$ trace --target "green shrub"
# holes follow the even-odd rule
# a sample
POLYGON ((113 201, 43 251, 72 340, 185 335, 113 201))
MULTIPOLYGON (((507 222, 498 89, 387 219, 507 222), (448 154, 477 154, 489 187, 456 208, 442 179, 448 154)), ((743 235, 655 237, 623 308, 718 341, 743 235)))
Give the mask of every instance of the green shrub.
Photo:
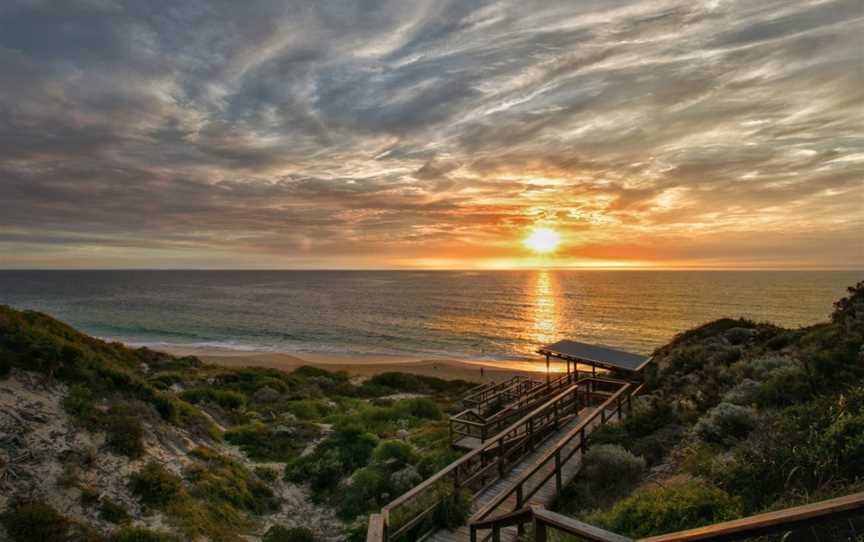
POLYGON ((223 456, 208 448, 196 448, 191 454, 204 462, 189 467, 186 472, 186 477, 190 484, 189 494, 212 504, 220 501, 240 509, 258 514, 273 512, 279 508, 280 502, 271 489, 244 467, 230 458, 223 456))
POLYGON ((99 413, 92 391, 87 387, 81 384, 77 384, 70 387, 68 392, 62 401, 62 405, 65 411, 77 421, 82 424, 86 424, 93 423, 97 418, 99 413))
POLYGON ((143 428, 138 415, 128 407, 120 405, 114 405, 100 418, 100 424, 106 433, 106 444, 108 448, 117 453, 134 459, 142 456, 144 452, 143 439, 143 428))
POLYGON ((754 409, 729 403, 720 403, 699 420, 694 429, 697 435, 705 441, 726 444, 731 444, 747 436, 757 423, 757 415, 754 409))
POLYGON ((788 365, 769 372, 764 382, 759 387, 756 394, 756 400, 760 406, 765 407, 787 406, 807 402, 813 395, 813 390, 808 376, 803 369, 793 365, 788 365))
POLYGON ((303 527, 297 527, 289 528, 279 525, 274 525, 268 529, 262 539, 262 542, 316 542, 314 534, 310 529, 303 527))
POLYGON ((70 540, 70 534, 73 523, 49 505, 40 501, 26 501, 13 504, 7 511, 0 515, 0 521, 11 539, 15 542, 60 542, 70 540))
POLYGON ((111 536, 111 542, 179 542, 179 539, 167 533, 158 532, 138 527, 123 527, 114 532, 111 536))
POLYGON ((341 461, 341 454, 334 448, 321 450, 293 461, 286 466, 286 478, 290 481, 297 483, 308 482, 315 493, 335 488, 345 474, 352 471, 341 461))
POLYGON ((675 424, 671 424, 660 428, 648 435, 635 440, 630 443, 629 449, 634 455, 643 457, 650 466, 660 463, 670 450, 681 440, 684 435, 685 431, 682 426, 675 424))
POLYGON ((336 382, 346 382, 350 379, 347 374, 343 372, 332 372, 312 366, 302 366, 292 371, 291 375, 305 379, 314 378, 324 379, 336 382))
POLYGON ((678 418, 674 409, 669 403, 661 398, 651 395, 646 395, 635 400, 632 410, 623 421, 623 426, 631 438, 647 436, 663 426, 678 422, 678 418))
POLYGON ((465 524, 471 512, 471 499, 468 491, 463 491, 441 501, 435 511, 434 518, 435 524, 442 529, 453 530, 465 524))
POLYGON ((125 507, 117 503, 106 497, 102 497, 98 510, 100 519, 112 523, 122 523, 130 519, 129 513, 125 507))
POLYGON ((759 393, 760 383, 750 379, 745 379, 730 390, 723 396, 722 401, 725 402, 743 406, 750 405, 755 402, 759 393))
POLYGON ((340 503, 339 513, 342 518, 349 520, 359 515, 379 507, 379 497, 386 492, 387 473, 377 467, 364 467, 356 471, 352 476, 350 482, 341 494, 339 499, 340 503))
POLYGON ((12 366, 11 362, 7 357, 6 353, 0 348, 0 380, 7 379, 10 375, 12 366))
POLYGON ((423 419, 438 420, 442 418, 442 414, 440 409, 436 403, 430 399, 424 398, 415 398, 399 401, 395 406, 398 412, 405 416, 410 416, 423 419))
POLYGON ((208 388, 198 389, 184 391, 180 396, 184 400, 193 404, 208 402, 216 404, 226 409, 233 410, 238 410, 246 407, 246 398, 241 394, 233 391, 208 388))
POLYGON ((598 491, 607 491, 619 494, 633 486, 639 481, 646 468, 646 461, 641 457, 637 457, 619 445, 609 444, 591 445, 585 454, 584 459, 585 475, 591 486, 598 491))
POLYGON ((398 440, 386 440, 380 442, 373 452, 372 457, 376 463, 386 464, 391 468, 395 470, 400 468, 408 464, 413 464, 419 458, 411 445, 398 440))
POLYGON ((94 506, 98 503, 100 499, 100 495, 97 491, 89 487, 85 487, 80 490, 81 491, 79 499, 82 507, 88 508, 94 506))
POLYGON ((606 444, 613 444, 626 447, 632 440, 624 426, 616 423, 611 423, 598 426, 589 434, 588 441, 590 446, 606 444))
POLYGON ((268 467, 261 466, 257 466, 252 470, 258 478, 264 481, 269 482, 273 482, 277 480, 279 476, 279 472, 275 469, 268 467))
POLYGON ((317 437, 320 431, 315 425, 304 423, 294 424, 288 427, 276 427, 259 423, 232 428, 223 435, 226 441, 239 446, 250 459, 257 461, 273 461, 286 462, 294 459, 305 447, 307 442, 317 437))
POLYGON ((586 521, 616 533, 632 537, 644 537, 693 528, 709 524, 738 518, 743 513, 740 500, 714 486, 695 480, 671 486, 642 490, 620 501, 607 511, 591 514, 586 521))
POLYGON ((156 462, 149 462, 139 472, 132 474, 130 482, 130 489, 139 499, 142 504, 156 508, 163 508, 182 494, 183 488, 181 479, 156 462))

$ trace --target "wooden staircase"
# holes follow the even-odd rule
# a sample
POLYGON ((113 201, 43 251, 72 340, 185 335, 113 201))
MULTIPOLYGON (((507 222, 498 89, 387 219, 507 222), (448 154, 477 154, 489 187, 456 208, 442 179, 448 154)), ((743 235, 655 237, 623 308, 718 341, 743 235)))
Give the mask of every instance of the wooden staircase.
MULTIPOLYGON (((631 397, 642 388, 634 383, 589 377, 573 381, 574 375, 569 375, 571 380, 543 403, 439 472, 385 506, 380 513, 371 515, 366 542, 383 542, 389 540, 471 540, 472 531, 466 523, 453 531, 435 530, 432 518, 445 502, 466 494, 471 497, 471 522, 524 507, 526 503, 550 505, 566 484, 574 478, 581 467, 581 455, 587 444, 587 437, 594 428, 615 418, 622 418, 631 405, 631 397), (607 390, 611 386, 619 387, 614 393, 607 390)), ((498 532, 499 537, 515 538, 520 527, 498 532)))

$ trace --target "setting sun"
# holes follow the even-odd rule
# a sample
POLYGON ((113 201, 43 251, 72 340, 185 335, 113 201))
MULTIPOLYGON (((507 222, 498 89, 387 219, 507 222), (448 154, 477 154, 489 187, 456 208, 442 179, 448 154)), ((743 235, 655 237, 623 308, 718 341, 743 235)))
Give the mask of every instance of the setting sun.
POLYGON ((561 239, 559 234, 553 230, 546 228, 536 228, 522 243, 528 248, 537 253, 548 253, 554 251, 560 243, 561 239))

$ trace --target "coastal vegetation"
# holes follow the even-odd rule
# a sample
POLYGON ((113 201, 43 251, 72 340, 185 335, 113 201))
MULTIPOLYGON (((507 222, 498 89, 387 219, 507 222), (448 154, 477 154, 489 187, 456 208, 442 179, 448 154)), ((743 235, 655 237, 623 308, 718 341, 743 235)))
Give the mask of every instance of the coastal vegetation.
POLYGON ((655 363, 648 375, 646 392, 637 402, 632 415, 619 424, 605 425, 592 434, 582 477, 569 488, 558 509, 615 532, 635 537, 662 534, 864 490, 864 305, 864 282, 849 288, 848 295, 836 303, 830 322, 793 330, 742 319, 722 319, 683 333, 655 353, 655 363), (636 460, 643 460, 649 468, 639 473, 636 460), (612 479, 611 491, 598 490, 609 485, 612 479))
POLYGON ((305 366, 290 372, 260 368, 229 368, 206 365, 193 357, 177 357, 146 349, 133 349, 89 337, 44 314, 0 307, 0 379, 15 378, 47 397, 59 396, 58 406, 75 433, 95 434, 95 447, 58 450, 56 459, 60 472, 56 480, 42 481, 44 499, 8 498, 0 522, 13 541, 71 540, 170 541, 175 536, 230 541, 258 533, 262 540, 303 542, 324 535, 294 523, 304 519, 290 512, 295 486, 309 493, 300 500, 312 502, 334 525, 323 538, 356 531, 366 514, 454 458, 447 445, 445 418, 470 383, 390 372, 354 382, 347 375, 305 366), (98 491, 91 486, 101 460, 122 466, 113 486, 98 491), (74 515, 63 515, 64 497, 50 495, 52 486, 77 495, 74 515))

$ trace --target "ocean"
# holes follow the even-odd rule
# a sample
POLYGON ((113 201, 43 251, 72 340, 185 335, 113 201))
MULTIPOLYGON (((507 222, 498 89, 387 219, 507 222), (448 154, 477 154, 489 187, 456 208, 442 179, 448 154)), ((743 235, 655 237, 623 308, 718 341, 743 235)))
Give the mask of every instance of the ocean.
POLYGON ((365 354, 499 360, 531 357, 538 346, 564 338, 608 345, 648 354, 683 330, 722 317, 744 317, 794 327, 825 321, 846 287, 864 279, 864 271, 535 271, 0 271, 0 304, 45 312, 97 337, 156 348, 199 348, 297 353, 365 354))

